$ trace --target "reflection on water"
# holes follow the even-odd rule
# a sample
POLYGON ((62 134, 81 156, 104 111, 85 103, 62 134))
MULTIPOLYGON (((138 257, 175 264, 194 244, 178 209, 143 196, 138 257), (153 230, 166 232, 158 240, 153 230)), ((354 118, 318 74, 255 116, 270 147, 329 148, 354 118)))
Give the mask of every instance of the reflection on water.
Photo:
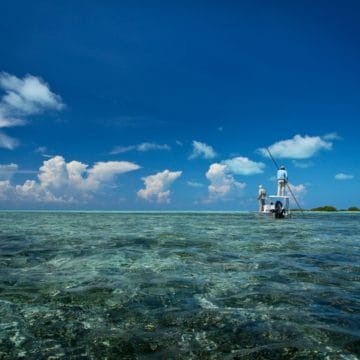
POLYGON ((274 220, 247 213, 90 213, 2 212, 0 216, 0 359, 59 359, 63 358, 156 359, 359 359, 360 353, 360 214, 300 214, 289 220, 274 220))

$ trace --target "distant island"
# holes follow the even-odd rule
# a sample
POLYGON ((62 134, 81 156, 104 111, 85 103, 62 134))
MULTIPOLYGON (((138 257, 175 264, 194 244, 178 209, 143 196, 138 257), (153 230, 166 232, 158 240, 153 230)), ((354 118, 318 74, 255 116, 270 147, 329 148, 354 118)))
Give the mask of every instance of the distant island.
MULTIPOLYGON (((352 206, 346 209, 338 209, 335 207, 330 205, 326 205, 324 206, 318 207, 310 209, 303 209, 304 211, 325 212, 360 212, 360 208, 356 207, 357 206, 352 206)), ((302 211, 298 208, 295 208, 290 210, 293 212, 294 211, 302 211)))
POLYGON ((336 207, 328 205, 324 206, 323 206, 311 209, 310 211, 324 211, 328 212, 341 211, 360 211, 360 208, 359 208, 355 206, 350 207, 347 209, 342 209, 338 210, 336 207))

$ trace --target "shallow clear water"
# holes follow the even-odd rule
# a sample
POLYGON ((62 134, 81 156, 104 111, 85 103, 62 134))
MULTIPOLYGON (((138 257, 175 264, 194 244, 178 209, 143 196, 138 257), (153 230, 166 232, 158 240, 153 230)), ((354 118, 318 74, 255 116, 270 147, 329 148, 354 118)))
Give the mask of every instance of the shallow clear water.
POLYGON ((248 213, 80 213, 58 212, 1 212, 0 217, 0 358, 53 359, 259 359, 358 359, 360 355, 360 214, 341 213, 331 214, 297 214, 289 220, 275 220, 248 213))

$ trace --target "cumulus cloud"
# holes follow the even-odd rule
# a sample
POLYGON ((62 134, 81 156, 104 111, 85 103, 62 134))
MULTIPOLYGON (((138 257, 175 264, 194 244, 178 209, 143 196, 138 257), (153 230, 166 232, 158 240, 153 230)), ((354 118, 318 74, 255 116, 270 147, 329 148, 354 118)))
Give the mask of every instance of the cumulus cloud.
POLYGON ((172 148, 168 145, 166 144, 160 144, 148 142, 144 142, 136 145, 132 145, 124 147, 122 146, 117 146, 109 153, 113 155, 134 151, 145 152, 155 150, 169 150, 172 148))
POLYGON ((74 196, 68 194, 56 195, 49 190, 45 188, 40 184, 34 180, 26 180, 24 184, 15 186, 14 190, 12 190, 12 196, 21 201, 41 202, 54 203, 72 203, 77 202, 74 196))
POLYGON ((251 160, 246 157, 235 157, 235 158, 223 161, 222 160, 222 164, 226 165, 228 168, 228 170, 234 174, 239 175, 250 175, 262 173, 264 168, 265 168, 265 164, 261 162, 255 162, 251 160))
POLYGON ((213 147, 204 143, 197 141, 194 140, 192 143, 193 149, 192 153, 189 158, 190 159, 200 158, 207 159, 211 159, 215 157, 217 155, 213 147))
MULTIPOLYGON (((6 93, 0 98, 0 128, 6 128, 23 125, 27 124, 26 117, 32 115, 39 114, 47 110, 61 110, 64 106, 60 96, 52 92, 47 84, 41 78, 30 75, 27 75, 22 79, 4 72, 0 74, 0 90, 6 93)), ((10 149, 14 149, 18 144, 17 140, 10 138, 4 134, 0 134, 0 147, 10 149)))
POLYGON ((42 187, 53 190, 60 189, 62 190, 66 187, 87 192, 94 192, 98 190, 100 186, 113 180, 115 176, 127 172, 139 169, 140 167, 136 164, 124 161, 112 161, 95 163, 92 168, 88 168, 88 165, 77 161, 72 161, 67 164, 62 156, 56 156, 44 162, 44 163, 40 170, 38 177, 42 186, 42 187))
MULTIPOLYGON (((276 158, 303 159, 307 159, 312 157, 322 150, 331 150, 333 145, 332 140, 334 140, 334 134, 328 134, 327 138, 318 136, 307 136, 295 135, 292 139, 282 140, 273 144, 268 147, 272 155, 276 158)), ((257 150, 263 155, 267 157, 269 156, 268 152, 266 148, 261 148, 257 150)))
POLYGON ((354 178, 354 176, 350 174, 340 173, 339 173, 335 175, 335 179, 338 180, 349 180, 354 178))
POLYGON ((234 177, 234 175, 241 175, 248 176, 263 173, 263 169, 265 168, 265 164, 261 162, 255 162, 246 157, 237 156, 231 159, 224 160, 219 163, 213 163, 209 168, 206 174, 206 178, 210 181, 210 185, 208 186, 209 198, 205 202, 213 202, 217 200, 229 200, 241 196, 246 185, 246 183, 238 182, 234 177))
POLYGON ((169 188, 172 183, 182 175, 182 171, 174 171, 164 170, 164 171, 142 178, 145 184, 145 188, 138 191, 137 195, 141 198, 145 200, 150 201, 154 200, 158 203, 170 203, 170 192, 169 188))
POLYGON ((235 196, 239 196, 244 188, 246 187, 246 184, 244 183, 237 182, 232 175, 229 168, 226 164, 215 163, 210 165, 209 169, 206 174, 206 178, 210 181, 210 185, 208 186, 209 196, 207 202, 212 202, 218 200, 225 200, 235 196))
POLYGON ((8 201, 8 200, 20 202, 43 202, 70 203, 75 199, 57 197, 49 191, 41 187, 39 183, 34 180, 27 180, 21 185, 15 185, 11 184, 10 180, 0 181, 0 199, 3 201, 8 201))
MULTIPOLYGON (((16 185, 12 185, 7 179, 1 182, 0 190, 2 199, 13 200, 22 200, 38 202, 47 202, 70 203, 79 202, 90 199, 96 191, 108 183, 113 181, 116 175, 139 169, 137 164, 124 161, 97 162, 90 169, 88 165, 77 161, 66 162, 62 156, 55 156, 43 162, 38 174, 38 180, 26 180, 24 184, 16 185)), ((10 164, 7 168, 15 170, 15 164, 10 164)))
POLYGON ((42 166, 40 167, 40 171, 38 177, 40 181, 42 187, 47 188, 57 189, 62 188, 69 182, 69 178, 65 160, 62 156, 56 156, 44 162, 42 166))

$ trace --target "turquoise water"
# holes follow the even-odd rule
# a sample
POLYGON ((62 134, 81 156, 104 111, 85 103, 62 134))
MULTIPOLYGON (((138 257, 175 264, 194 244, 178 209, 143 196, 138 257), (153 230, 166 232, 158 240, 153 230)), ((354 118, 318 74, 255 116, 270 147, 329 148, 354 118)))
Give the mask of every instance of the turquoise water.
POLYGON ((360 359, 360 214, 341 213, 331 214, 297 214, 290 220, 275 220, 248 213, 81 213, 59 212, 1 212, 0 217, 0 359, 310 359, 360 359))

